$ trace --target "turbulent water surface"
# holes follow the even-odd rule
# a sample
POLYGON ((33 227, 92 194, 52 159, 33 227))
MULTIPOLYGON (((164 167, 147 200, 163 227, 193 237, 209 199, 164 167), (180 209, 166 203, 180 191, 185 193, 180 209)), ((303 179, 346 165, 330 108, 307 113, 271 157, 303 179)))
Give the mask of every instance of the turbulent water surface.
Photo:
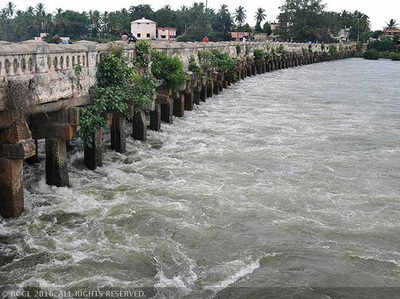
POLYGON ((124 289, 148 287, 146 296, 160 298, 358 298, 362 292, 369 298, 397 297, 400 293, 389 287, 400 287, 400 102, 399 63, 390 61, 367 61, 359 59, 350 59, 279 71, 247 79, 214 97, 171 125, 164 125, 161 133, 149 132, 149 141, 145 143, 128 140, 128 153, 120 154, 107 150, 103 167, 94 172, 85 169, 82 162, 83 152, 74 152, 70 158, 70 173, 72 188, 56 188, 45 185, 44 164, 25 168, 25 199, 27 207, 22 218, 0 221, 0 282, 3 291, 19 288, 49 290, 85 289, 89 290, 124 289), (381 295, 370 295, 378 289, 381 295))

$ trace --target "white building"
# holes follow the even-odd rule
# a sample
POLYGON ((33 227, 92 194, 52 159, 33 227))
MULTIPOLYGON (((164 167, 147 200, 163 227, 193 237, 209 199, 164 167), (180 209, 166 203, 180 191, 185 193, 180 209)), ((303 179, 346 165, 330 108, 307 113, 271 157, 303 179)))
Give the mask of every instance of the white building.
POLYGON ((135 36, 138 40, 145 39, 151 39, 156 38, 156 29, 157 23, 151 20, 150 20, 143 18, 142 19, 131 22, 131 33, 135 35, 135 36))
POLYGON ((161 40, 175 40, 176 38, 176 28, 170 27, 159 27, 158 30, 158 39, 161 40))

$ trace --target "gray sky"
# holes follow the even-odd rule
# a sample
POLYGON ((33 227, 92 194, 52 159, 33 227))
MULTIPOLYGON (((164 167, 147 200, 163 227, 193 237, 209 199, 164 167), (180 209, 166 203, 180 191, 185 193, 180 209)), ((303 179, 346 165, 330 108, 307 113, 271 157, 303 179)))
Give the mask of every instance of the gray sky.
MULTIPOLYGON (((127 8, 133 5, 143 4, 147 4, 151 5, 153 9, 157 9, 165 5, 169 4, 175 9, 183 5, 188 6, 197 1, 185 0, 183 1, 175 0, 111 0, 107 1, 101 0, 13 0, 18 9, 25 9, 29 6, 34 6, 39 2, 45 3, 46 9, 53 12, 57 8, 77 10, 80 11, 85 10, 96 9, 100 11, 109 10, 118 10, 122 8, 127 8)), ((368 0, 325 0, 328 6, 328 10, 339 11, 344 9, 352 11, 357 9, 369 15, 371 19, 372 29, 377 30, 383 28, 389 19, 394 18, 400 22, 400 0, 382 0, 378 1, 368 0)), ((222 3, 227 4, 232 12, 237 6, 241 5, 245 7, 247 11, 248 21, 251 25, 254 25, 254 15, 257 8, 262 7, 267 10, 267 17, 269 21, 275 20, 279 12, 279 6, 285 1, 281 0, 254 1, 234 0, 208 0, 209 7, 218 9, 222 3)), ((0 7, 4 7, 9 0, 0 0, 0 7)))

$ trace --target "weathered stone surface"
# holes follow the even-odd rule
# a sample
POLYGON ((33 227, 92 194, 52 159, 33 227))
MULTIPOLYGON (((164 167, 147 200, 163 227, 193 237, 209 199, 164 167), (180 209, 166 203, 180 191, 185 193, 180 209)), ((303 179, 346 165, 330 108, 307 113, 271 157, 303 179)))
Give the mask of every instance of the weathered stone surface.
POLYGON ((38 126, 32 127, 32 136, 35 140, 36 139, 55 138, 65 140, 63 141, 72 140, 77 134, 77 127, 69 124, 63 123, 47 123, 40 126, 38 126))
POLYGON ((35 155, 35 145, 33 140, 31 139, 28 139, 20 141, 18 143, 14 144, 0 144, 0 157, 7 158, 5 159, 23 160, 31 157, 35 155))
POLYGON ((23 140, 30 139, 32 138, 32 136, 28 126, 26 122, 22 120, 18 120, 12 124, 9 128, 2 130, 0 130, 0 143, 4 143, 15 144, 23 140))
POLYGON ((22 116, 20 112, 16 111, 7 110, 7 111, 0 112, 0 129, 8 128, 14 124, 17 120, 22 119, 22 116))
POLYGON ((192 111, 194 108, 194 94, 193 90, 192 90, 185 92, 185 110, 190 111, 192 111))
POLYGON ((178 117, 182 117, 184 116, 185 104, 185 97, 184 93, 178 92, 174 95, 173 101, 174 99, 173 114, 174 116, 178 117))
POLYGON ((207 85, 202 85, 202 87, 200 93, 200 100, 204 102, 206 102, 207 94, 207 85))
POLYGON ((161 104, 155 104, 154 110, 150 112, 150 129, 154 131, 160 131, 161 129, 161 104))
POLYGON ((139 111, 135 113, 135 115, 133 123, 133 137, 135 140, 146 141, 147 139, 147 129, 145 112, 143 111, 139 111))
POLYGON ((116 113, 113 116, 112 120, 111 131, 111 148, 117 152, 121 153, 125 153, 126 151, 126 140, 125 127, 126 121, 125 117, 122 116, 116 113))
POLYGON ((172 124, 173 122, 173 104, 170 100, 170 102, 163 104, 161 104, 161 120, 164 122, 172 124))
POLYGON ((35 149, 34 151, 34 155, 26 159, 26 162, 31 165, 35 164, 40 163, 40 160, 38 150, 38 141, 36 138, 34 141, 34 145, 35 149))
POLYGON ((96 133, 93 137, 93 141, 94 141, 91 147, 87 147, 87 145, 84 149, 84 162, 87 167, 91 170, 95 170, 98 166, 99 167, 103 166, 102 158, 103 154, 103 151, 102 146, 103 148, 102 139, 102 129, 98 129, 96 133))
POLYGON ((23 187, 23 160, 12 160, 0 158, 0 213, 3 217, 8 218, 15 217, 19 216, 22 212, 24 208, 23 187))
POLYGON ((194 98, 194 102, 196 105, 200 105, 200 101, 201 89, 200 90, 197 86, 194 90, 194 95, 192 96, 194 96, 193 100, 194 98))
POLYGON ((51 186, 64 187, 70 186, 69 180, 68 169, 67 157, 66 144, 65 140, 61 139, 47 138, 46 141, 46 183, 51 186))
POLYGON ((207 97, 209 98, 213 96, 213 81, 211 80, 210 79, 207 83, 207 97))

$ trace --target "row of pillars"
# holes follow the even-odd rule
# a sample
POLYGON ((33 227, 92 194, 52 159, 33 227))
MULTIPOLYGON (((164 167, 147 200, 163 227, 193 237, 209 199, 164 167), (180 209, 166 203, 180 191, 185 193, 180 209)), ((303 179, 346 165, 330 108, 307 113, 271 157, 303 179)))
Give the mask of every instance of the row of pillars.
MULTIPOLYGON (((17 217, 22 213, 24 207, 23 186, 23 161, 33 164, 39 162, 37 145, 39 139, 45 139, 46 157, 46 184, 61 187, 66 187, 70 185, 68 172, 67 145, 76 135, 77 127, 79 123, 79 108, 72 108, 54 112, 35 115, 25 120, 23 116, 16 111, 8 111, 0 113, 0 213, 4 218, 17 217)), ((193 74, 188 73, 188 82, 184 90, 177 91, 165 90, 159 90, 153 108, 148 114, 144 111, 137 111, 132 114, 132 137, 137 140, 146 141, 148 128, 155 131, 160 131, 162 122, 172 124, 175 117, 183 117, 186 111, 194 110, 194 106, 206 101, 206 99, 220 93, 229 86, 246 77, 286 68, 328 60, 328 57, 310 56, 296 56, 275 58, 268 61, 241 61, 237 67, 237 73, 231 78, 227 78, 216 72, 209 72, 205 78, 195 78, 193 74), (148 125, 147 115, 150 121, 148 125)), ((113 150, 122 153, 126 152, 126 130, 127 118, 114 113, 110 116, 109 123, 111 134, 111 146, 113 150)), ((84 147, 84 162, 87 167, 92 170, 102 166, 103 143, 102 130, 98 129, 94 135, 92 147, 84 147)), ((350 57, 352 53, 342 53, 338 58, 350 57)))

